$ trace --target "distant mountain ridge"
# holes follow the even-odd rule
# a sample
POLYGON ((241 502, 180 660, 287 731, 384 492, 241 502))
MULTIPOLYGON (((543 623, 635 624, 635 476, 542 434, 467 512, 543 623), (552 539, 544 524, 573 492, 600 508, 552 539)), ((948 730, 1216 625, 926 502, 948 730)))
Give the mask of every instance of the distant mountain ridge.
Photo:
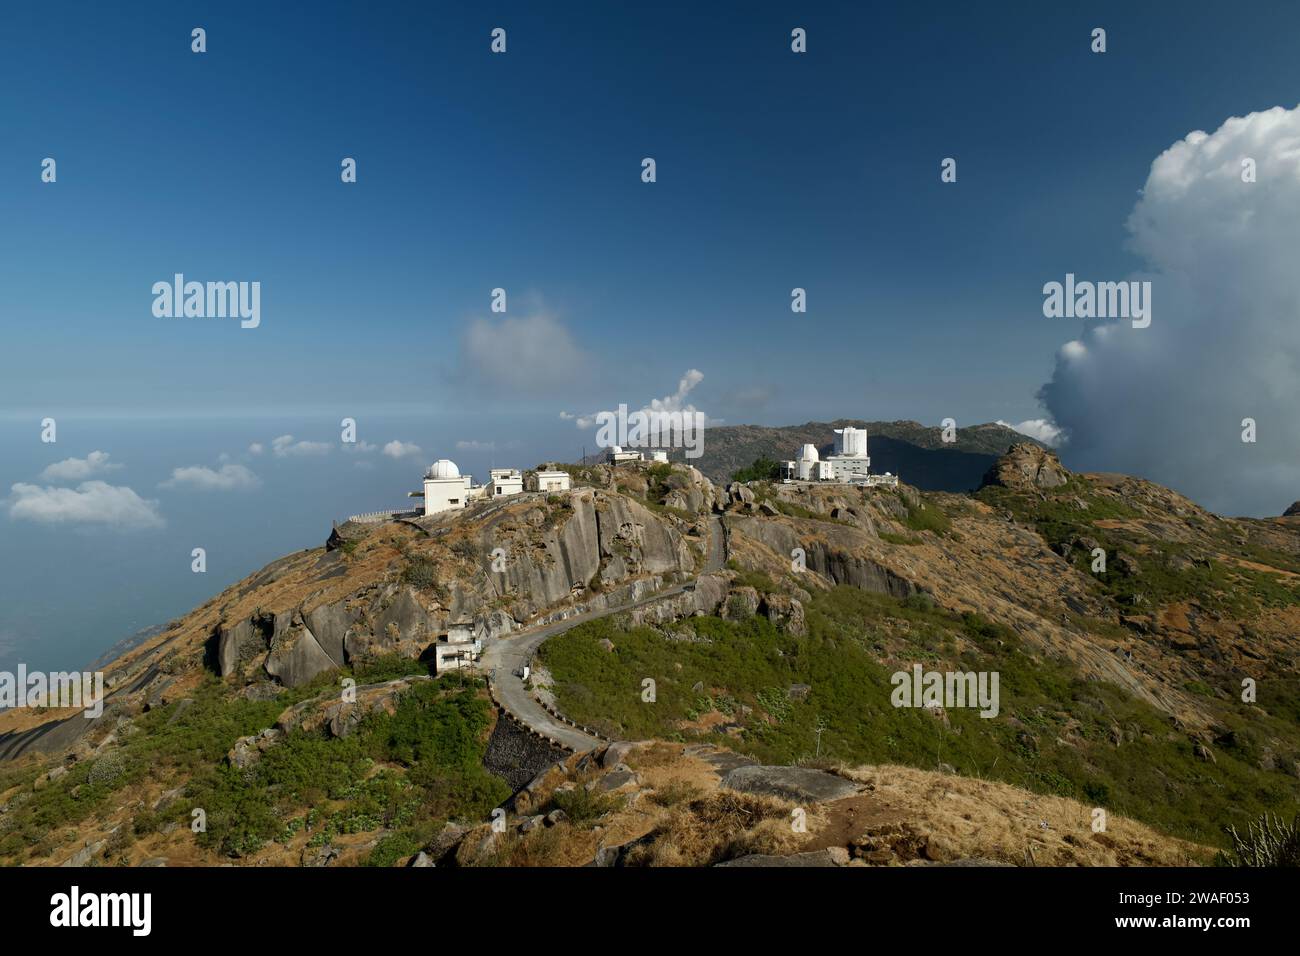
POLYGON ((714 482, 727 482, 736 471, 763 457, 779 461, 794 459, 803 444, 814 444, 823 456, 833 451, 834 429, 849 426, 867 429, 872 472, 899 474, 904 482, 922 490, 962 492, 978 488, 985 473, 1015 443, 1043 444, 1004 425, 987 423, 957 429, 954 442, 944 443, 942 427, 923 425, 915 421, 869 422, 853 419, 838 419, 831 422, 815 422, 786 426, 728 425, 713 427, 705 432, 702 457, 691 462, 714 482))

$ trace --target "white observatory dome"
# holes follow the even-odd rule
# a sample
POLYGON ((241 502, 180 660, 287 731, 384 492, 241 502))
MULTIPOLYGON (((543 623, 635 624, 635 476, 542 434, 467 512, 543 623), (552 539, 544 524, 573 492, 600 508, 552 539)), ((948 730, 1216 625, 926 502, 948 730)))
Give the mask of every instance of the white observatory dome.
POLYGON ((615 455, 622 454, 623 452, 623 448, 617 445, 613 445, 611 449, 611 453, 615 455))
POLYGON ((430 467, 426 473, 426 477, 432 479, 443 479, 456 478, 460 477, 460 473, 455 463, 447 459, 439 459, 430 467))
POLYGON ((819 454, 815 445, 811 444, 804 444, 801 451, 800 460, 814 462, 819 461, 819 454))

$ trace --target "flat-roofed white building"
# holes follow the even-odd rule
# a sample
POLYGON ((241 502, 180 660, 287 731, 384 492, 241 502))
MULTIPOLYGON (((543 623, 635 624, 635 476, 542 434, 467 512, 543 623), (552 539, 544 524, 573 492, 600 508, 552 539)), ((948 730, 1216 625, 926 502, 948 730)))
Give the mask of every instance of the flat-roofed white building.
POLYGON ((610 464, 619 464, 627 462, 638 462, 645 459, 640 451, 626 451, 620 446, 615 445, 610 447, 607 454, 607 459, 610 464))
POLYGON ((571 490, 571 477, 567 472, 559 470, 539 470, 530 474, 528 482, 529 490, 539 492, 559 492, 571 490))
POLYGON ((490 469, 490 479, 486 488, 486 497, 493 498, 523 493, 523 475, 519 470, 506 468, 504 469, 490 469))
POLYGON ((436 673, 473 666, 478 660, 482 650, 482 642, 474 638, 472 628, 466 625, 454 625, 433 645, 435 668, 436 673))

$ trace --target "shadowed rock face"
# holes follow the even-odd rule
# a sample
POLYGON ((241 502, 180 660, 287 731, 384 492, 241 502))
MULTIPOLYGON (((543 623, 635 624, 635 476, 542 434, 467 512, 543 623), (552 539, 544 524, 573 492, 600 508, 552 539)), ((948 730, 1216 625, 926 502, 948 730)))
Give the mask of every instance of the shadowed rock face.
POLYGON ((790 555, 796 548, 803 549, 807 569, 823 576, 831 583, 849 585, 873 592, 904 598, 916 592, 917 588, 911 581, 862 552, 876 537, 869 518, 864 516, 861 527, 826 525, 818 528, 818 536, 813 539, 790 523, 744 516, 728 516, 725 521, 732 532, 761 543, 778 555, 790 555))
POLYGON ((1063 485, 1069 480, 1070 474, 1060 463, 1055 453, 1038 445, 1029 443, 1018 443, 996 462, 985 475, 982 486, 994 485, 1019 490, 1034 488, 1050 489, 1063 485))
POLYGON ((1300 501, 1296 501, 1289 506, 1283 513, 1284 517, 1300 516, 1300 501))
MULTIPOLYGON (((530 496, 468 512, 362 529, 343 527, 331 533, 332 548, 322 556, 311 552, 276 562, 233 590, 232 606, 255 610, 223 613, 214 630, 215 658, 220 675, 254 677, 262 670, 287 686, 298 686, 350 661, 390 654, 419 657, 452 626, 469 626, 480 639, 490 639, 561 612, 579 600, 589 608, 683 579, 693 573, 700 557, 683 532, 690 524, 678 517, 656 513, 638 501, 615 492, 584 488, 562 495, 530 496), (407 539, 373 575, 345 584, 350 564, 341 549, 347 540, 362 548, 372 538, 398 529, 407 539), (433 567, 428 580, 412 583, 402 576, 414 559, 433 567)), ((693 480, 684 485, 703 508, 714 500, 693 480)), ((702 606, 717 606, 707 591, 702 606)))

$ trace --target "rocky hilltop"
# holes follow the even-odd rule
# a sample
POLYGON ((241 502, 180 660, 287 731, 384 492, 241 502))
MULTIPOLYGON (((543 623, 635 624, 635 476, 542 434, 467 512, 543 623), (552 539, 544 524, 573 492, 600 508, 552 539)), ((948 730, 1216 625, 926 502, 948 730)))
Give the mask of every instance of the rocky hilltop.
POLYGON ((1049 857, 1067 862, 1186 862, 1224 844, 1218 813, 1244 828, 1247 813, 1293 805, 1299 792, 1300 532, 1293 519, 1225 519, 1141 478, 1068 472, 1048 449, 1022 441, 988 467, 976 493, 757 482, 716 484, 684 464, 571 465, 572 491, 483 502, 459 513, 333 527, 325 544, 275 561, 122 654, 105 668, 110 695, 102 717, 30 711, 0 714, 0 855, 11 862, 428 862, 713 863, 775 856, 877 864, 981 859, 1017 864, 1043 860, 1043 837, 1019 833, 986 840, 902 792, 936 787, 987 807, 1054 799, 1113 801, 1144 819, 1104 846, 1092 840, 1083 803, 1059 806, 1081 829, 1049 857), (431 646, 453 628, 466 628, 493 649, 572 621, 585 621, 552 643, 530 688, 544 706, 607 740, 660 740, 572 758, 501 712, 474 675, 429 676, 431 646), (1003 670, 1005 699, 996 721, 941 713, 948 750, 936 761, 927 717, 890 711, 886 675, 921 660, 936 670, 1003 670), (812 763, 796 750, 815 721, 836 757, 792 792, 771 760, 812 763), (738 822, 781 818, 791 803, 815 809, 809 838, 792 841, 738 822), (847 807, 894 793, 890 827, 873 836, 852 830, 847 807), (757 643, 775 642, 746 667, 800 676, 778 695, 739 666, 757 643), (512 813, 509 847, 485 841, 482 823, 495 805, 512 813), (658 673, 662 704, 652 711, 635 705, 644 673, 658 673), (725 846, 704 838, 715 827, 739 827, 725 846), (992 773, 1007 790, 957 782, 992 773), (204 809, 207 831, 187 827, 192 810, 204 809), (737 805, 752 776, 767 782, 737 805), (342 678, 355 680, 355 698, 340 697, 342 678), (1167 806, 1203 810, 1165 816, 1167 806))
POLYGON ((912 486, 925 491, 966 492, 979 486, 982 474, 1013 444, 1035 441, 997 422, 957 428, 952 442, 943 441, 943 428, 923 425, 914 421, 874 422, 842 419, 830 422, 774 427, 747 425, 712 426, 706 433, 702 456, 692 463, 714 482, 725 484, 739 471, 759 459, 778 461, 793 459, 803 444, 813 444, 823 456, 833 451, 833 429, 849 426, 867 429, 873 471, 901 475, 912 486))

